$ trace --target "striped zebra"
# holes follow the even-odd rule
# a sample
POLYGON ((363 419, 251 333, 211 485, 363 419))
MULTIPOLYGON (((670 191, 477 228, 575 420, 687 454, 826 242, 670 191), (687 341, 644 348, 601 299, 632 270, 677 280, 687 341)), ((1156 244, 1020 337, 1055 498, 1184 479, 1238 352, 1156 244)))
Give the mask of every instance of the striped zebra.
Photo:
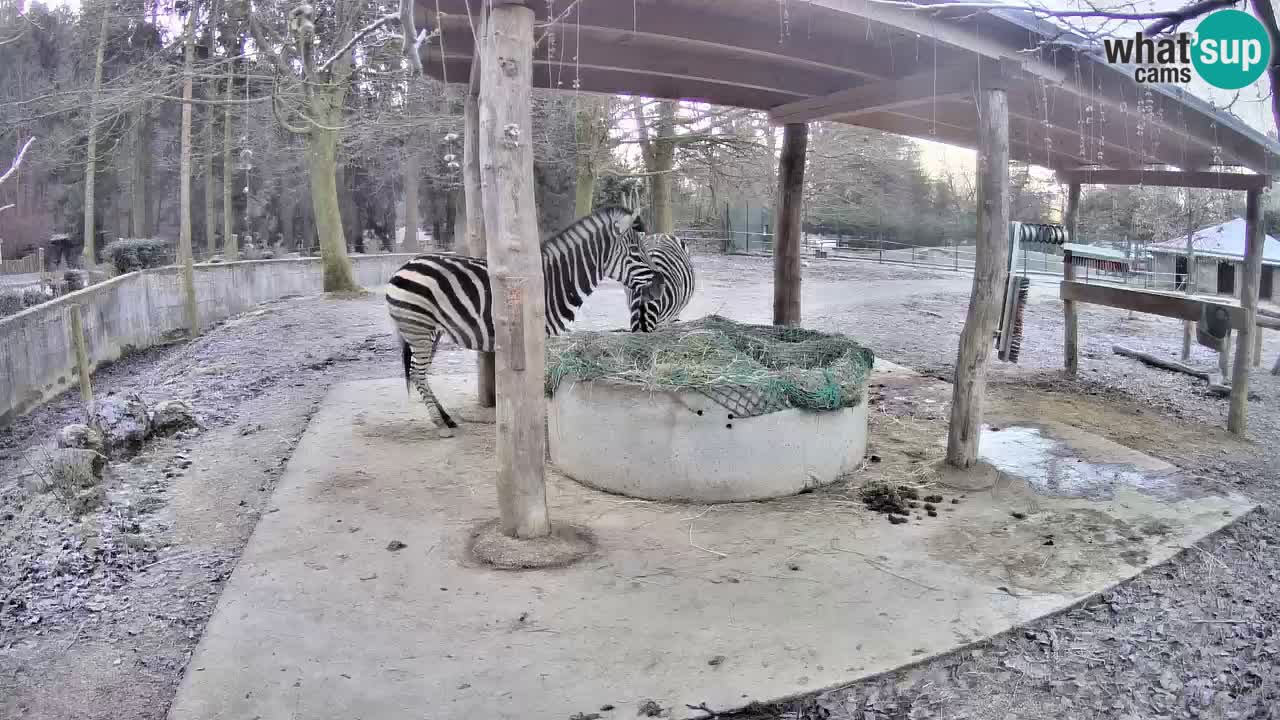
MULTIPOLYGON (((392 276, 386 295, 388 310, 401 341, 406 384, 416 387, 440 436, 451 437, 458 424, 438 402, 428 384, 428 376, 441 333, 446 333, 460 346, 485 353, 494 351, 494 326, 490 278, 485 259, 435 253, 415 256, 392 276)), ((576 311, 604 277, 611 277, 643 295, 658 280, 639 237, 645 231, 638 213, 612 205, 581 218, 541 243, 547 335, 559 335, 574 319, 576 311)))
POLYGON ((645 237, 644 242, 651 265, 661 279, 661 289, 656 292, 634 292, 628 287, 626 292, 630 315, 630 332, 650 332, 668 322, 675 322, 691 299, 695 289, 695 275, 688 248, 683 240, 671 234, 658 234, 645 237))

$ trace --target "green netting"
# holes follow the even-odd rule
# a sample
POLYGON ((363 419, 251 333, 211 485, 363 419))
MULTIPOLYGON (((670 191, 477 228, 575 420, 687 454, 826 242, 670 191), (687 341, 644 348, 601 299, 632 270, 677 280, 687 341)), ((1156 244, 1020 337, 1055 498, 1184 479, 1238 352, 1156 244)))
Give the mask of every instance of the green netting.
POLYGON ((653 390, 675 390, 700 392, 739 417, 751 417, 787 409, 832 410, 859 405, 874 358, 873 352, 846 336, 790 327, 742 324, 713 314, 695 321, 671 324, 652 333, 605 332, 579 332, 547 339, 546 393, 552 396, 563 381, 608 379, 653 390))

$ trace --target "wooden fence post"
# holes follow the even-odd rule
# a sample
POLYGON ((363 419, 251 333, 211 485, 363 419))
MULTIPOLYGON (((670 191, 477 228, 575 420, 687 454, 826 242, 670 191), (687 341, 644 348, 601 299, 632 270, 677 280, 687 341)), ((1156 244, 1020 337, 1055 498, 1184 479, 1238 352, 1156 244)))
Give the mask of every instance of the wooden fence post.
MULTIPOLYGON (((463 158, 464 198, 466 225, 466 252, 475 257, 483 258, 487 256, 480 171, 479 104, 481 61, 482 52, 475 52, 472 60, 469 85, 464 107, 464 140, 463 158)), ((479 352, 477 362, 478 388, 478 403, 481 407, 490 408, 495 406, 495 377, 494 352, 479 352)), ((486 11, 483 3, 477 31, 482 38, 486 29, 486 11)))
POLYGON ((76 365, 78 372, 81 398, 87 413, 90 409, 93 399, 89 359, 81 306, 75 303, 69 308, 71 337, 73 345, 76 365))
POLYGON ((1253 341, 1255 333, 1261 333, 1256 324, 1263 251, 1262 208, 1261 190, 1248 190, 1247 194, 1246 215, 1246 240, 1240 298, 1244 316, 1242 326, 1236 330, 1237 336, 1236 350, 1231 379, 1231 391, 1228 418, 1228 431, 1237 435, 1245 435, 1247 427, 1249 375, 1254 353, 1253 341))
POLYGON ((785 127, 778 174, 776 232, 774 246, 774 292, 773 325, 799 325, 801 318, 801 252, 803 187, 807 148, 808 126, 804 123, 787 123, 785 127))
POLYGON ((496 357, 498 494, 502 531, 515 538, 539 538, 550 533, 545 490, 546 406, 544 394, 545 340, 544 282, 534 194, 533 147, 530 110, 534 11, 529 6, 493 3, 483 36, 478 105, 479 149, 488 264, 492 289, 496 357))
MULTIPOLYGON (((1078 345, 1078 311, 1074 301, 1063 300, 1064 320, 1064 368, 1067 374, 1074 376, 1078 371, 1079 356, 1078 345)), ((1081 184, 1073 182, 1069 184, 1067 202, 1064 215, 1064 222, 1069 242, 1075 243, 1078 223, 1078 216, 1081 193, 1081 184)), ((1065 250, 1063 262, 1063 281, 1072 281, 1076 279, 1071 250, 1065 250)))
POLYGON ((1001 310, 1001 301, 1007 275, 1009 220, 1009 122, 1007 90, 989 85, 979 91, 979 118, 977 242, 973 285, 965 323, 960 339, 956 363, 946 457, 947 464, 965 469, 975 464, 978 458, 987 365, 993 342, 993 335, 1001 310))

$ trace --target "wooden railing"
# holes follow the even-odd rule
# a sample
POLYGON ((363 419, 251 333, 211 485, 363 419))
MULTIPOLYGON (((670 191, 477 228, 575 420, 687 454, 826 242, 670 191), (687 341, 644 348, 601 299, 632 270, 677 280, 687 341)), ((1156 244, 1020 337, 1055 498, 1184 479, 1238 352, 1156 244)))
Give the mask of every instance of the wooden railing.
POLYGON ((0 274, 24 274, 39 273, 43 271, 44 267, 44 249, 40 248, 36 254, 27 256, 19 259, 12 259, 0 260, 0 274))

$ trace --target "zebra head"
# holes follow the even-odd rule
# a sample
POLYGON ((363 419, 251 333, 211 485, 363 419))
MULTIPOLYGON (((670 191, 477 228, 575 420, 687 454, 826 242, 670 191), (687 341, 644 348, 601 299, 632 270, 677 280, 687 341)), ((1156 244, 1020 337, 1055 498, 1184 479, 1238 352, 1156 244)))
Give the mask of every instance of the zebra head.
POLYGON ((605 268, 607 276, 623 284, 633 291, 652 297, 660 293, 662 286, 662 277, 654 268, 642 239, 646 229, 639 210, 633 211, 623 207, 607 207, 600 211, 605 217, 614 237, 605 268))

